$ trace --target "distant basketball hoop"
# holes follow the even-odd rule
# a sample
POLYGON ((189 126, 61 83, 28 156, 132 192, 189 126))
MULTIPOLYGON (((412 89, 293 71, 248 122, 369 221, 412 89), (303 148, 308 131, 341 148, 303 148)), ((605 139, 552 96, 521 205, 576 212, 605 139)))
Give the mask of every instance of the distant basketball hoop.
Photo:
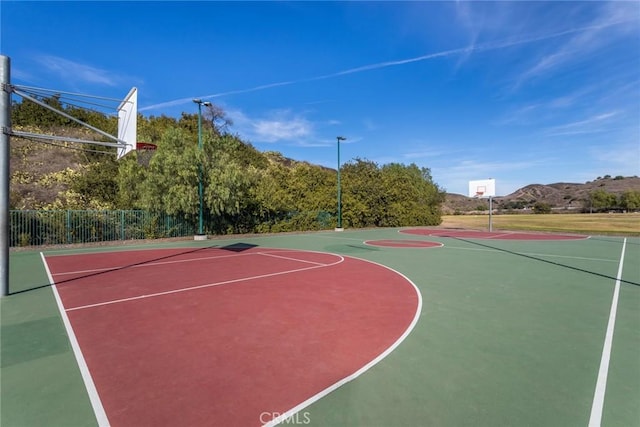
POLYGON ((155 144, 142 142, 138 142, 136 145, 136 153, 138 162, 141 166, 148 167, 151 159, 155 153, 157 149, 157 145, 155 144))
POLYGON ((495 179, 491 179, 477 180, 469 181, 469 186, 468 197, 479 199, 488 199, 489 203, 489 232, 493 231, 493 223, 492 218, 493 206, 492 199, 496 196, 495 179))
POLYGON ((486 192, 486 186, 484 185, 478 185, 480 186, 476 186, 476 190, 475 197, 478 198, 482 198, 486 192))

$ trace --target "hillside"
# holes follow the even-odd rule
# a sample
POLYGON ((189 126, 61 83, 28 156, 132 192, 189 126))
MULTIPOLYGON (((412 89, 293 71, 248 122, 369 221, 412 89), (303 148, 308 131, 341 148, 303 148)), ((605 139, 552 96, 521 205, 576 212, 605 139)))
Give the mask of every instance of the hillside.
MULTIPOLYGON (((48 144, 37 143, 19 138, 12 138, 11 149, 11 207, 19 209, 36 209, 46 207, 52 208, 58 204, 62 194, 69 189, 69 180, 89 163, 86 153, 48 144)), ((531 184, 521 188, 508 195, 494 198, 494 210, 508 210, 518 206, 530 207, 537 202, 547 203, 556 211, 566 210, 575 212, 582 209, 591 192, 599 189, 619 196, 626 191, 640 192, 640 178, 636 176, 632 177, 612 177, 606 176, 584 183, 575 183, 531 184)), ((447 193, 443 208, 443 214, 450 214, 488 210, 488 200, 480 200, 457 194, 447 193)), ((276 152, 266 152, 261 154, 269 161, 291 167, 297 164, 309 164, 287 158, 276 152)), ((72 137, 88 137, 80 131, 76 129, 62 133, 72 137)))
MULTIPOLYGON (((640 178, 636 176, 632 177, 617 177, 613 178, 608 176, 581 184, 574 183, 532 184, 523 187, 508 195, 493 198, 494 209, 506 209, 518 205, 529 207, 538 202, 546 203, 556 210, 569 210, 573 211, 582 209, 591 192, 601 190, 619 196, 627 191, 633 191, 640 192, 640 178)), ((458 212, 482 211, 488 209, 488 200, 480 200, 457 194, 447 193, 443 209, 444 213, 451 214, 458 212)))
MULTIPOLYGON (((60 194, 66 192, 69 188, 69 181, 75 176, 89 163, 85 152, 71 149, 68 143, 50 144, 16 137, 12 137, 10 147, 10 205, 12 209, 38 209, 53 207, 60 194)), ((75 130, 70 132, 62 132, 58 134, 75 138, 82 138, 87 136, 79 131, 75 130)), ((28 131, 39 132, 39 129, 27 128, 28 131)))

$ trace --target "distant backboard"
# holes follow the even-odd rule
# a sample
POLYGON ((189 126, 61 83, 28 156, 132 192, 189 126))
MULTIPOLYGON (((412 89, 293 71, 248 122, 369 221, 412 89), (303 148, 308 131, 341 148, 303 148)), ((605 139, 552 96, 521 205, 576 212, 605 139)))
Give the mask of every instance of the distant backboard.
POLYGON ((136 149, 137 137, 137 90, 134 86, 118 108, 118 139, 125 142, 118 149, 117 159, 119 159, 131 151, 136 149))
POLYGON ((479 180, 469 181, 469 189, 468 196, 470 197, 483 198, 494 197, 496 196, 495 183, 495 179, 486 179, 484 180, 479 180))

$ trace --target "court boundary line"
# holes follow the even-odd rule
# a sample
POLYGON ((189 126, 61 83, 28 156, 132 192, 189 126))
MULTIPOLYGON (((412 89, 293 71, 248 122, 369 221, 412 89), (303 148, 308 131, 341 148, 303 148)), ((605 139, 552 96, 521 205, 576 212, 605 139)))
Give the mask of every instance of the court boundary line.
MULTIPOLYGON (((257 254, 257 252, 250 252, 252 253, 233 254, 205 257, 201 257, 190 259, 179 260, 143 262, 131 265, 123 265, 110 267, 73 271, 57 273, 54 275, 68 275, 86 273, 92 273, 107 272, 113 270, 121 270, 127 268, 141 268, 145 267, 177 263, 199 261, 215 259, 244 256, 257 254)), ((116 253, 118 252, 104 252, 104 254, 116 253)), ((64 256, 77 256, 78 254, 66 255, 64 256)))
POLYGON ((588 235, 569 233, 565 233, 561 231, 538 231, 516 230, 499 230, 502 232, 496 236, 480 237, 455 235, 456 232, 461 234, 466 232, 475 233, 498 233, 498 231, 493 231, 470 229, 449 229, 445 228, 439 229, 425 229, 418 227, 409 227, 407 228, 401 228, 396 231, 400 234, 419 236, 425 236, 441 238, 451 238, 456 239, 460 238, 464 239, 491 240, 529 241, 550 241, 559 242, 590 239, 592 236, 588 235), (524 238, 518 239, 502 239, 498 237, 514 235, 523 235, 546 236, 550 237, 555 236, 572 237, 570 238, 531 239, 524 238), (421 230, 431 232, 427 234, 419 233, 409 233, 410 230, 421 230), (441 234, 450 232, 453 233, 449 235, 441 234))
POLYGON ((80 347, 78 341, 59 294, 52 275, 43 252, 39 252, 46 272, 51 284, 51 288, 71 346, 93 410, 98 426, 103 427, 109 427, 110 424, 87 364, 80 347))
MULTIPOLYGON (((344 257, 336 254, 330 254, 338 257, 338 261, 327 264, 317 264, 307 267, 254 276, 240 278, 217 282, 160 292, 113 300, 109 301, 68 308, 65 310, 68 312, 114 304, 156 297, 195 290, 224 285, 246 281, 254 280, 288 274, 315 269, 334 266, 344 262, 344 257)), ((286 259, 304 262, 311 262, 307 260, 301 260, 293 258, 286 258, 286 259)), ((267 256, 266 253, 256 253, 265 256, 267 256)), ((305 251, 309 253, 314 251, 305 251)))
MULTIPOLYGON (((254 254, 259 254, 259 255, 271 257, 288 260, 292 260, 294 261, 312 264, 319 266, 329 266, 322 263, 306 260, 289 257, 282 256, 267 252, 257 252, 254 254)), ((290 251, 282 251, 285 252, 292 252, 290 251)), ((329 264, 332 265, 337 265, 337 263, 335 264, 329 264)), ((342 259, 341 263, 344 259, 345 258, 342 258, 342 259)), ((340 257, 339 254, 338 257, 340 257)), ((297 251, 292 251, 295 252, 297 251)), ((334 255, 336 254, 331 254, 334 255)))
MULTIPOLYGON (((551 258, 561 258, 581 260, 601 262, 619 262, 619 260, 613 259, 583 257, 566 255, 550 254, 531 252, 516 252, 519 254, 529 256, 537 256, 551 258)), ((460 250, 476 251, 493 252, 505 252, 500 249, 493 249, 477 248, 457 246, 446 245, 445 247, 449 249, 460 250)))
POLYGON ((423 249, 440 248, 445 246, 445 243, 429 240, 405 239, 376 239, 374 240, 368 240, 362 241, 363 244, 368 246, 377 247, 397 249, 423 249), (392 246, 376 245, 371 242, 403 242, 396 246, 392 246), (429 243, 433 246, 421 246, 419 243, 429 243), (411 244, 417 244, 416 246, 411 246, 411 244))
POLYGON ((618 269, 610 311, 602 353, 592 405, 588 426, 591 427, 598 427, 601 425, 608 374, 609 365, 612 348, 614 330, 615 326, 620 287, 622 276, 625 253, 627 239, 624 238, 618 269))
POLYGON ((272 427, 280 423, 287 424, 287 420, 302 410, 323 398, 344 385, 356 379, 381 361, 397 348, 408 336, 413 330, 417 324, 422 312, 423 301, 421 292, 415 283, 402 273, 392 268, 376 262, 355 257, 347 256, 350 258, 374 264, 396 273, 412 285, 417 295, 418 301, 416 312, 412 321, 402 335, 390 346, 369 362, 351 374, 343 378, 312 396, 263 425, 262 427, 272 427))
MULTIPOLYGON (((485 237, 487 239, 493 239, 500 240, 500 237, 509 236, 518 233, 508 232, 504 232, 502 233, 485 237)), ((524 239, 522 240, 526 240, 528 239, 524 239)), ((518 240, 517 238, 516 240, 518 240)))

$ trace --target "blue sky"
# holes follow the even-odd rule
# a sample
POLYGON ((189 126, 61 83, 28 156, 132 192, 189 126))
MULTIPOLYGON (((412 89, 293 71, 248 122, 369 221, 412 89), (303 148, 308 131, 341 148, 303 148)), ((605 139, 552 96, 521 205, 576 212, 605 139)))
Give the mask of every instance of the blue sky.
POLYGON ((274 150, 296 159, 336 168, 336 135, 347 137, 341 146, 341 160, 360 158, 382 164, 397 162, 431 168, 434 180, 449 192, 466 194, 469 180, 496 178, 497 195, 505 195, 525 185, 534 183, 585 182, 606 175, 640 175, 640 2, 21 2, 1 1, 1 52, 11 58, 13 84, 121 98, 135 85, 139 89, 139 110, 142 114, 179 116, 181 112, 198 112, 191 98, 201 98, 222 106, 235 123, 231 130, 260 150, 274 150))

